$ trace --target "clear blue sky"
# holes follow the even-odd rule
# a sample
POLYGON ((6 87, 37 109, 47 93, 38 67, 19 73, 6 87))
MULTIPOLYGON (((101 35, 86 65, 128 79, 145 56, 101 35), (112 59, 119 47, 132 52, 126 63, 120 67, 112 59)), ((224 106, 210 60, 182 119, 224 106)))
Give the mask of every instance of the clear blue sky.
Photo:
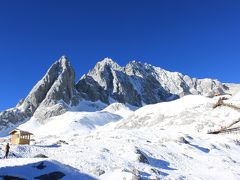
POLYGON ((110 57, 121 65, 125 65, 129 60, 139 60, 173 71, 178 71, 193 77, 202 78, 207 77, 217 79, 223 82, 233 82, 240 83, 239 75, 240 61, 240 0, 135 0, 45 0, 1 0, 0 5, 0 81, 1 85, 0 92, 0 110, 15 106, 20 99, 25 97, 37 81, 40 80, 52 63, 62 55, 67 55, 75 69, 78 79, 104 57, 110 57))

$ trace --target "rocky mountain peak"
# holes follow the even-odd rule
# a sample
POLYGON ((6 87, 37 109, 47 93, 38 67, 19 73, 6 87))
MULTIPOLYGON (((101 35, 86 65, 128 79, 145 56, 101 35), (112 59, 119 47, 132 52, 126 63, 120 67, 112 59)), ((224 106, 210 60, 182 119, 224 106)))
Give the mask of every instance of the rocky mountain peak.
POLYGON ((39 101, 40 103, 37 109, 34 113, 34 116, 40 119, 44 119, 47 117, 49 117, 62 114, 63 113, 68 110, 68 106, 78 105, 78 98, 79 100, 78 94, 75 88, 75 73, 70 63, 67 59, 66 56, 62 56, 57 62, 52 65, 47 73, 42 80, 40 80, 34 89, 34 91, 39 93, 38 91, 40 87, 44 86, 45 91, 42 95, 42 101, 39 101), (46 107, 48 107, 48 110, 46 110, 46 107))
POLYGON ((118 64, 111 59, 107 58, 100 62, 87 74, 81 78, 77 84, 77 89, 80 93, 85 94, 85 98, 89 100, 100 100, 108 103, 114 100, 123 103, 128 103, 137 106, 141 106, 144 104, 151 104, 175 99, 188 94, 198 94, 206 96, 213 96, 216 94, 220 94, 224 93, 225 88, 219 81, 206 79, 201 79, 191 78, 188 76, 175 72, 170 72, 155 66, 137 61, 133 61, 129 63, 124 67, 119 66, 118 64), (92 87, 97 87, 94 91, 92 87), (97 88, 99 92, 95 92, 97 88), (90 93, 91 97, 87 95, 90 93))
POLYGON ((61 68, 64 69, 69 69, 67 68, 73 69, 71 65, 69 60, 68 59, 65 55, 61 56, 60 59, 55 63, 59 63, 59 66, 63 67, 61 68))
POLYGON ((110 58, 104 58, 102 61, 98 62, 94 68, 95 69, 100 70, 104 71, 103 70, 107 68, 116 69, 120 70, 121 68, 115 61, 110 58))
POLYGON ((66 55, 62 55, 58 61, 64 64, 64 63, 69 62, 67 56, 66 55))
POLYGON ((134 61, 130 61, 126 66, 126 67, 131 66, 129 67, 137 68, 149 66, 150 65, 146 63, 142 63, 141 61, 132 60, 134 61))
POLYGON ((112 59, 107 57, 105 58, 101 61, 96 64, 98 64, 107 65, 105 64, 109 65, 113 65, 118 64, 112 59))
POLYGON ((125 71, 128 75, 132 75, 145 76, 149 74, 147 73, 151 73, 154 72, 154 67, 152 65, 145 63, 143 63, 139 61, 132 61, 128 63, 125 67, 125 71))
POLYGON ((78 93, 75 88, 75 74, 73 69, 71 65, 65 56, 63 56, 58 60, 49 68, 47 72, 44 76, 32 89, 26 98, 22 100, 18 103, 17 107, 0 113, 0 121, 6 119, 10 122, 20 122, 24 120, 29 117, 34 116, 41 121, 52 116, 59 115, 67 111, 69 106, 77 105, 79 98, 78 93))

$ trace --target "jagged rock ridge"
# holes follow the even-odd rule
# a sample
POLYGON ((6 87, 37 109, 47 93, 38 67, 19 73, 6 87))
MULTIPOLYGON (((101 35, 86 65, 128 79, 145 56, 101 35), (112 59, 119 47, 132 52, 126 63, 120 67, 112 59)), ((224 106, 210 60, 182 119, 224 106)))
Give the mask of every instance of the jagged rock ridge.
POLYGON ((79 80, 76 86, 78 90, 84 98, 93 101, 100 100, 106 103, 111 103, 111 101, 115 101, 123 103, 127 103, 136 106, 141 106, 145 104, 151 104, 175 99, 188 94, 198 94, 206 96, 213 96, 216 94, 223 94, 226 88, 223 84, 216 80, 190 78, 190 77, 177 72, 170 72, 160 68, 145 63, 145 64, 139 62, 133 61, 129 63, 124 67, 119 66, 116 62, 108 58, 96 64, 96 66, 79 80))
POLYGON ((16 107, 5 111, 0 113, 0 126, 6 126, 10 124, 15 124, 33 116, 35 116, 40 122, 45 119, 54 116, 59 115, 67 111, 69 106, 76 105, 79 103, 79 97, 78 93, 75 88, 75 75, 74 71, 72 67, 64 55, 60 59, 51 66, 43 78, 35 85, 26 98, 20 101, 16 107))

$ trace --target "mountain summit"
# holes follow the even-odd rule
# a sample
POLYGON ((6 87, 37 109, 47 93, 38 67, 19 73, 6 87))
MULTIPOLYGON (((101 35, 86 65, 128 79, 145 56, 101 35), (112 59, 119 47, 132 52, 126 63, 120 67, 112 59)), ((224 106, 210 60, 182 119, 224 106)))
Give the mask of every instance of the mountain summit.
POLYGON ((93 101, 99 100, 109 104, 114 101, 130 104, 136 106, 141 106, 145 104, 151 104, 175 99, 188 94, 195 94, 207 96, 213 96, 216 94, 223 94, 226 87, 216 80, 190 78, 190 77, 177 72, 170 72, 152 65, 135 61, 130 62, 124 67, 119 66, 116 62, 108 58, 107 58, 102 61, 97 63, 95 67, 80 79, 76 85, 77 89, 82 95, 86 99, 93 101))
POLYGON ((42 79, 35 85, 26 98, 20 101, 15 108, 10 109, 0 113, 0 126, 4 126, 18 123, 23 121, 33 116, 37 118, 41 123, 41 121, 50 117, 62 114, 68 110, 69 106, 77 105, 79 103, 78 98, 78 94, 75 88, 74 79, 75 81, 75 74, 73 69, 71 65, 65 56, 63 56, 52 65, 42 79))
POLYGON ((45 120, 53 116, 61 115, 72 108, 74 106, 78 106, 82 99, 93 102, 100 101, 106 104, 114 102, 126 103, 131 105, 140 107, 146 104, 151 104, 165 101, 169 101, 183 96, 189 94, 197 94, 205 96, 213 96, 217 94, 224 94, 227 87, 218 81, 209 79, 202 79, 190 78, 190 77, 177 72, 170 72, 152 65, 135 61, 130 62, 123 68, 110 58, 106 58, 102 61, 98 62, 93 69, 86 74, 75 84, 75 74, 73 68, 68 60, 65 56, 63 56, 52 65, 42 79, 35 85, 26 98, 20 101, 16 107, 2 112, 0 114, 0 128, 13 125, 22 122, 27 119, 34 116, 39 122, 44 123, 45 120))

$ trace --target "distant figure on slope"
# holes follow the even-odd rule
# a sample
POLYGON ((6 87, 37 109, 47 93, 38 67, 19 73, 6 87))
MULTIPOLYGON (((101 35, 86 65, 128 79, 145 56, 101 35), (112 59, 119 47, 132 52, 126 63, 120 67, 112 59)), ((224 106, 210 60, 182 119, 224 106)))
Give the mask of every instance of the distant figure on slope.
POLYGON ((10 147, 8 142, 5 148, 5 154, 4 158, 8 158, 9 151, 10 147))

